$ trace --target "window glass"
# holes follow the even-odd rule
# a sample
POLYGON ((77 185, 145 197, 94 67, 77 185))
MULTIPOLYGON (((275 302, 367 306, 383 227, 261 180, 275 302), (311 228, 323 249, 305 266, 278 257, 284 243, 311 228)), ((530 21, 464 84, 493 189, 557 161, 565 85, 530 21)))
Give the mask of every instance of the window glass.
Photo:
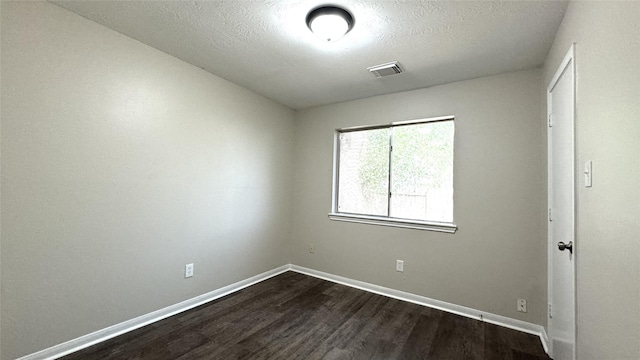
POLYGON ((394 127, 392 131, 393 148, 392 153, 390 217, 445 222, 453 222, 453 121, 442 121, 440 122, 394 127))
POLYGON ((337 208, 333 212, 400 219, 453 223, 453 178, 454 124, 452 120, 425 121, 408 124, 358 130, 338 131, 337 176, 335 193, 337 208))
POLYGON ((389 166, 389 128, 340 133, 339 152, 338 212, 360 214, 388 216, 389 166))

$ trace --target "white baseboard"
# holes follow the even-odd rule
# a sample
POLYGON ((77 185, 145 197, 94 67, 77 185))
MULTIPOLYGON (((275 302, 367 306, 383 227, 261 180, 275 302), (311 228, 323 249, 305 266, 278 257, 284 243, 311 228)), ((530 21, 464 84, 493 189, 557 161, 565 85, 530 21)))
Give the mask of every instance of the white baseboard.
POLYGON ((31 354, 16 360, 49 360, 56 359, 82 349, 158 321, 204 304, 237 291, 287 271, 290 270, 290 265, 284 265, 277 268, 207 293, 126 321, 71 340, 31 354))
POLYGON ((158 310, 68 341, 20 358, 15 360, 53 360, 147 325, 204 304, 290 270, 300 273, 385 296, 452 313, 539 336, 544 349, 548 354, 548 338, 545 330, 542 326, 506 317, 409 293, 364 282, 295 265, 288 264, 210 292, 158 310))
POLYGON ((545 352, 549 355, 550 355, 549 351, 549 347, 548 342, 549 341, 548 336, 544 327, 542 327, 542 330, 540 336, 541 341, 545 352))
POLYGON ((295 265, 290 265, 290 270, 344 285, 400 300, 417 304, 482 321, 538 336, 542 343, 544 349, 548 354, 547 335, 543 326, 499 315, 493 314, 470 308, 401 291, 372 284, 336 275, 315 270, 295 265))

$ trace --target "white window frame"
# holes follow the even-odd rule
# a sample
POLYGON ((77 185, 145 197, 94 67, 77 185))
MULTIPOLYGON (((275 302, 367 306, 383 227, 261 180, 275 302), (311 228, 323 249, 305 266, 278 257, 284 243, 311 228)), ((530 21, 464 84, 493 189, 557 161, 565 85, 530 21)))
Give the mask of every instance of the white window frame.
MULTIPOLYGON (((328 216, 330 220, 359 223, 413 229, 450 233, 455 233, 457 229, 457 225, 452 222, 447 222, 425 221, 409 219, 397 218, 386 216, 366 215, 362 214, 342 213, 338 211, 338 198, 339 158, 340 151, 339 144, 340 142, 339 137, 341 133, 356 131, 369 130, 395 127, 393 126, 411 125, 434 122, 447 121, 451 121, 455 120, 453 115, 433 118, 395 122, 387 124, 372 126, 364 126, 336 129, 334 135, 334 146, 332 190, 332 201, 331 210, 328 216)), ((455 131, 454 133, 454 145, 455 143, 455 131)))

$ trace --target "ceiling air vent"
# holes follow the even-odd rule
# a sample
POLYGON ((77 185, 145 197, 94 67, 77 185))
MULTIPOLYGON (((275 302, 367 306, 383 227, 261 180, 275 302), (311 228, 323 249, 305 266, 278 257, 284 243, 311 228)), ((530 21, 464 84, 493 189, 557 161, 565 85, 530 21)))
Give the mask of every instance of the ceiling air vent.
POLYGON ((403 72, 403 71, 398 62, 394 60, 394 62, 387 63, 366 68, 378 78, 399 74, 403 72))

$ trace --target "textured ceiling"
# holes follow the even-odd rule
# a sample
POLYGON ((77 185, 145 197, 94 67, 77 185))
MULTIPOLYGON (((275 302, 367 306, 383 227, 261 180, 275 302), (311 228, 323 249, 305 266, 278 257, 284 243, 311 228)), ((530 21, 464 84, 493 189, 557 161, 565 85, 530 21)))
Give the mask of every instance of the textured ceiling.
POLYGON ((478 77, 536 67, 542 65, 564 13, 566 1, 383 1, 341 0, 329 1, 350 10, 355 18, 355 27, 345 37, 333 43, 320 42, 306 27, 305 18, 308 11, 327 2, 318 0, 300 1, 285 0, 269 1, 234 0, 230 1, 53 1, 58 5, 292 108, 297 109, 414 89, 478 77), (402 74, 377 80, 366 67, 398 60, 406 71, 402 74))

